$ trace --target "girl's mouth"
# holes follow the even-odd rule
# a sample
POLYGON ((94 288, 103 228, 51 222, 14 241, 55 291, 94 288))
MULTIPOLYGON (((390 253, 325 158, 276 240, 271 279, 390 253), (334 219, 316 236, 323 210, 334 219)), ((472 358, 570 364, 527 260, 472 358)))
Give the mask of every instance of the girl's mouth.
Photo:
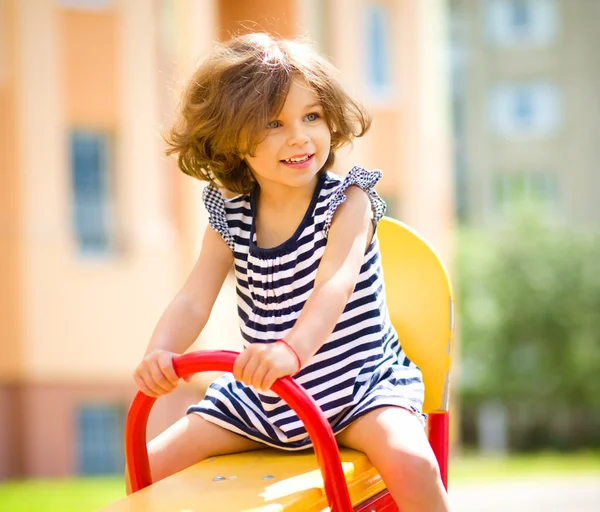
POLYGON ((287 159, 288 160, 281 160, 280 162, 289 167, 296 168, 302 168, 306 167, 310 165, 314 159, 314 154, 310 154, 303 157, 287 159))

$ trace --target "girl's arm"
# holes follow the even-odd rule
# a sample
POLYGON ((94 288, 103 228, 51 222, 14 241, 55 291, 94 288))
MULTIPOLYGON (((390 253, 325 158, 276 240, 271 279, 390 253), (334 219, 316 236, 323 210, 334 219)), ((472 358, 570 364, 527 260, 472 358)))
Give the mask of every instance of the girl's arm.
POLYGON ((172 358, 186 351, 197 338, 206 324, 213 306, 224 281, 233 263, 233 253, 224 240, 212 227, 208 226, 205 232, 199 257, 184 285, 165 310, 153 332, 143 360, 134 372, 134 379, 139 389, 150 396, 157 396, 172 391, 179 380, 173 368, 172 358))
POLYGON ((332 332, 354 290, 364 258, 365 251, 370 243, 374 232, 370 200, 366 193, 356 186, 351 186, 344 192, 347 198, 336 210, 329 233, 327 245, 316 275, 314 289, 306 302, 296 323, 285 339, 297 352, 303 365, 317 352, 332 332))
MULTIPOLYGON (((333 222, 329 232, 328 241, 316 275, 314 288, 303 308, 295 325, 284 339, 297 352, 302 366, 306 364, 324 343, 333 330, 354 290, 364 258, 364 254, 373 236, 372 212, 369 198, 359 187, 351 186, 344 192, 347 198, 336 210, 333 222)), ((259 389, 268 390, 277 378, 295 373, 298 369, 298 362, 290 349, 282 343, 262 344, 249 345, 236 360, 234 367, 234 374, 236 378, 259 389)))

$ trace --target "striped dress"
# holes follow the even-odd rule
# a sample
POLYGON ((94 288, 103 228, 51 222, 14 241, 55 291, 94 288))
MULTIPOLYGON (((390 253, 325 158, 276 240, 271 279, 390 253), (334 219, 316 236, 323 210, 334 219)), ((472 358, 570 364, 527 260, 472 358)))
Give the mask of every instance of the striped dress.
MULTIPOLYGON (((354 167, 344 179, 329 172, 321 176, 315 189, 312 200, 300 225, 291 238, 275 248, 261 248, 256 245, 254 218, 256 207, 253 194, 225 199, 217 188, 208 185, 202 198, 209 213, 209 224, 220 234, 234 253, 237 296, 237 309, 244 343, 274 342, 285 337, 293 326, 313 288, 317 270, 327 242, 327 237, 335 210, 345 199, 345 189, 354 184, 367 193, 371 201, 375 226, 384 213, 385 204, 372 188, 381 177, 381 172, 354 167)), ((424 389, 420 370, 406 356, 401 348, 386 307, 378 240, 375 235, 365 254, 355 289, 332 333, 306 366, 294 377, 314 398, 328 419, 334 432, 339 432, 365 413, 382 406, 400 406, 421 416, 424 389)), ((198 413, 208 420, 231 431, 267 445, 289 450, 296 450, 312 446, 306 430, 293 410, 272 392, 260 392, 235 380, 230 373, 217 378, 208 389, 204 399, 188 409, 188 413, 198 413)))

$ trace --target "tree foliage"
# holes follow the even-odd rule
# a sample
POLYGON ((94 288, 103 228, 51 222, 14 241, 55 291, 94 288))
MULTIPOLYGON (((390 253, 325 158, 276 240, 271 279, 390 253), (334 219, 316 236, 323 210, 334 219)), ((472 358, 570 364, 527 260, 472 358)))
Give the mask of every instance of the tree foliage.
POLYGON ((501 230, 485 232, 463 229, 459 236, 457 265, 458 289, 457 299, 461 349, 460 395, 465 408, 474 407, 485 401, 494 400, 504 404, 511 410, 519 410, 549 421, 559 411, 587 411, 592 415, 600 416, 600 234, 570 229, 550 228, 530 217, 525 217, 501 230))

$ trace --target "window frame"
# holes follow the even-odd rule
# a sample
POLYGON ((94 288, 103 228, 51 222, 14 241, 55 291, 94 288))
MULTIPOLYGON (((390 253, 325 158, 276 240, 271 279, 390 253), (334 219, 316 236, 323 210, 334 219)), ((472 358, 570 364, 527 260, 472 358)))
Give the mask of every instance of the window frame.
POLYGON ((112 258, 116 253, 116 229, 114 199, 114 136, 111 130, 73 127, 69 130, 68 141, 70 163, 69 167, 71 198, 71 226, 74 242, 79 256, 87 260, 92 259, 112 258), (98 176, 99 188, 96 193, 100 196, 97 207, 100 213, 100 230, 105 240, 104 244, 101 248, 94 247, 90 240, 93 236, 94 226, 88 231, 80 226, 86 222, 81 215, 82 210, 85 206, 85 199, 82 200, 78 186, 77 152, 76 145, 77 141, 98 143, 100 147, 98 176))
POLYGON ((560 7, 557 0, 485 0, 483 12, 486 37, 488 43, 495 47, 503 49, 519 49, 529 47, 543 47, 553 45, 558 40, 560 29, 560 7), (511 22, 513 18, 513 11, 517 1, 528 6, 530 20, 528 29, 522 26, 517 26, 511 22))
POLYGON ((393 37, 390 20, 392 13, 388 5, 374 1, 369 1, 362 6, 366 21, 364 26, 365 42, 364 67, 365 71, 367 95, 374 103, 385 103, 393 98, 395 89, 394 84, 394 74, 392 66, 393 60, 393 37), (381 24, 375 27, 372 22, 376 24, 381 24))
POLYGON ((107 474, 122 474, 125 466, 123 436, 127 412, 127 407, 125 403, 99 402, 80 403, 75 410, 76 421, 77 475, 87 476, 107 474))
POLYGON ((538 80, 526 82, 499 82, 491 85, 488 91, 487 110, 488 124, 490 131, 499 137, 511 140, 521 140, 544 139, 556 136, 564 125, 564 111, 562 90, 558 84, 550 80, 538 80), (530 115, 529 119, 519 118, 519 100, 526 96, 530 115))
POLYGON ((492 177, 491 188, 493 209, 496 214, 505 217, 521 207, 531 207, 542 208, 546 214, 555 215, 559 213, 561 200, 560 195, 560 177, 557 172, 536 170, 530 171, 514 171, 496 172, 492 177))

